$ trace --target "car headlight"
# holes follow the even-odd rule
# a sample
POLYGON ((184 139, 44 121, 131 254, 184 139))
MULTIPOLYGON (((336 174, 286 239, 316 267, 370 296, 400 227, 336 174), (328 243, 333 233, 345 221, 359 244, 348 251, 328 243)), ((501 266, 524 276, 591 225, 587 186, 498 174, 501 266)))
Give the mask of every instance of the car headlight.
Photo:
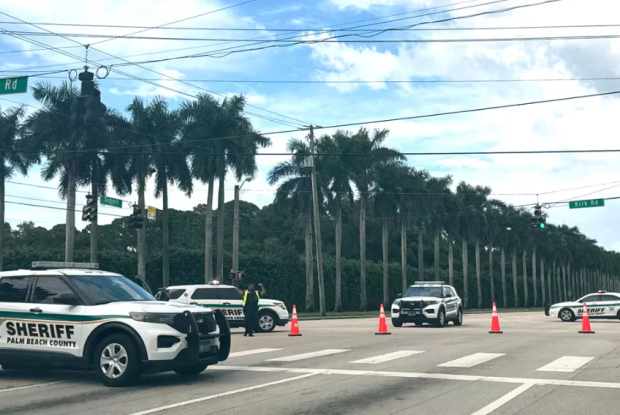
POLYGON ((401 304, 401 300, 395 300, 392 305, 397 307, 399 308, 401 304))
POLYGON ((134 320, 138 321, 151 323, 173 325, 174 323, 174 318, 179 314, 161 313, 157 313, 135 312, 130 312, 130 315, 134 320))
POLYGON ((280 307, 281 308, 285 310, 286 310, 285 304, 280 302, 276 302, 275 304, 274 302, 274 306, 280 307))

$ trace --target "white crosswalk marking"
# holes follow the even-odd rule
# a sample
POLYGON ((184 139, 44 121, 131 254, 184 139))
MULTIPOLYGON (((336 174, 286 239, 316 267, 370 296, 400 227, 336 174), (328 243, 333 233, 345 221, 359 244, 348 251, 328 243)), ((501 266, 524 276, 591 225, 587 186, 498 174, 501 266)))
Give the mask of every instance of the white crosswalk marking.
POLYGON ((368 364, 377 364, 397 359, 414 355, 424 353, 424 351, 403 350, 395 352, 376 356, 351 362, 349 363, 368 364))
POLYGON ((560 358, 536 370, 536 371, 551 372, 573 372, 589 362, 595 358, 593 357, 564 356, 560 358))
POLYGON ((349 349, 327 349, 318 351, 302 354, 283 357, 279 358, 269 359, 266 361, 275 361, 286 362, 295 361, 325 356, 349 351, 349 349))
POLYGON ((263 348, 259 349, 255 349, 237 352, 231 353, 229 354, 229 358, 244 356, 256 354, 265 353, 283 350, 284 349, 278 348, 263 348))
POLYGON ((451 361, 437 365, 440 367, 458 367, 467 368, 475 366, 479 364, 487 362, 494 359, 506 355, 499 353, 477 353, 467 356, 451 361))

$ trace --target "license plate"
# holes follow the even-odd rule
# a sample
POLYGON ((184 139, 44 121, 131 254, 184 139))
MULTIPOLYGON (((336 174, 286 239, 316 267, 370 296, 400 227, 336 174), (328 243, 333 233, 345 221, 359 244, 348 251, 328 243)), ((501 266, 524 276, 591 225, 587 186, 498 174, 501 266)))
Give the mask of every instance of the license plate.
POLYGON ((409 315, 419 315, 420 313, 420 311, 417 311, 413 310, 409 312, 409 315))
POLYGON ((199 351, 200 353, 207 352, 211 350, 211 342, 207 340, 203 341, 201 341, 199 347, 199 351))

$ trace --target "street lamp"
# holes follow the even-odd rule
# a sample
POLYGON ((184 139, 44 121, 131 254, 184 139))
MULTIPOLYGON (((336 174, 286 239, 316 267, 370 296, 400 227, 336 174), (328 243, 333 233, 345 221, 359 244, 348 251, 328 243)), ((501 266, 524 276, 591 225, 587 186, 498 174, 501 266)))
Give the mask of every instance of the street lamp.
POLYGON ((246 182, 251 182, 253 178, 247 178, 239 185, 235 185, 234 192, 234 209, 233 232, 233 258, 232 271, 236 273, 239 269, 239 198, 240 190, 246 182))

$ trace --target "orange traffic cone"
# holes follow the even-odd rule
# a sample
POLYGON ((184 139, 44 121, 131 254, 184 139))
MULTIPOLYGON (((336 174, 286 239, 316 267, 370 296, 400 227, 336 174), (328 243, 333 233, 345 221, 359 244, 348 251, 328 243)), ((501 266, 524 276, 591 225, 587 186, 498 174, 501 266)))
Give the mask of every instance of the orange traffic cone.
POLYGON ((582 325, 582 330, 578 333, 585 334, 594 334, 595 332, 591 330, 589 316, 586 303, 583 304, 582 325))
POLYGON ((392 334, 387 331, 386 319, 385 316, 384 307, 381 303, 380 310, 379 325, 379 329, 377 333, 374 334, 379 335, 388 335, 392 334))
POLYGON ((500 330, 500 325, 498 315, 495 302, 494 304, 493 302, 492 317, 491 330, 488 332, 491 334, 501 334, 504 332, 500 330))
POLYGON ((298 319, 295 305, 293 305, 291 328, 289 335, 290 336, 301 336, 299 329, 298 319))

